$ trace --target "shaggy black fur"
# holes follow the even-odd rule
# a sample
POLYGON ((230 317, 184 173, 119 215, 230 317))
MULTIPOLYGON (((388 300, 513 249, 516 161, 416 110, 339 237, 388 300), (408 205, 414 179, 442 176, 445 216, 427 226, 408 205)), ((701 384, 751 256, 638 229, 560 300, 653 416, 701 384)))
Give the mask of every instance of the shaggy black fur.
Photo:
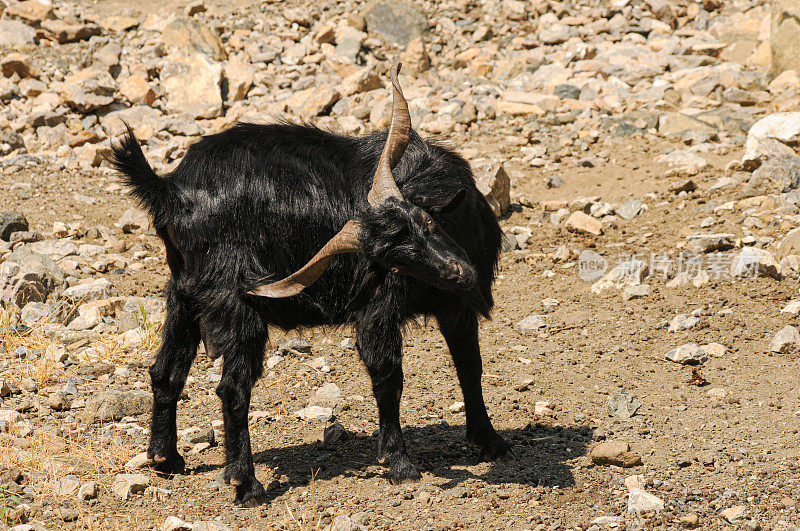
POLYGON ((389 479, 395 482, 421 477, 409 459, 400 429, 399 408, 402 389, 402 332, 405 321, 422 314, 436 318, 453 357, 466 404, 467 434, 488 460, 512 455, 511 448, 492 428, 482 397, 480 355, 477 330, 478 314, 488 315, 493 304, 491 291, 502 235, 493 213, 475 186, 468 163, 454 153, 413 133, 407 150, 393 173, 405 200, 391 200, 372 210, 365 199, 387 134, 357 138, 340 136, 308 126, 241 124, 193 144, 176 170, 162 179, 152 171, 131 131, 114 150, 112 161, 136 196, 153 216, 155 228, 164 242, 172 276, 167 286, 167 314, 160 353, 150 370, 154 397, 149 454, 160 472, 176 473, 185 465, 176 447, 176 406, 202 335, 208 349, 224 355, 222 379, 216 391, 222 402, 227 462, 225 476, 236 488, 236 504, 256 504, 264 498, 263 486, 255 479, 247 420, 251 389, 261 374, 269 324, 285 329, 323 325, 355 324, 359 353, 370 375, 379 410, 380 435, 379 458, 390 466, 389 479), (271 300, 246 294, 265 279, 277 280, 297 270, 351 219, 361 220, 364 254, 337 255, 318 281, 296 297, 271 300), (461 275, 451 274, 457 262, 461 275))

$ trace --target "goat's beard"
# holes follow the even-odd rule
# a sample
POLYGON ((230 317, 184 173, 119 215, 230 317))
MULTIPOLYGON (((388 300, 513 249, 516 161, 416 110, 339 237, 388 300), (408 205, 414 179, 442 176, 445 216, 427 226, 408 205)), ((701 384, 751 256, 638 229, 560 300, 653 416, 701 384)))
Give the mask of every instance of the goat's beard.
POLYGON ((486 318, 490 318, 491 304, 481 292, 480 287, 476 286, 469 290, 465 291, 454 291, 468 306, 481 315, 486 318))

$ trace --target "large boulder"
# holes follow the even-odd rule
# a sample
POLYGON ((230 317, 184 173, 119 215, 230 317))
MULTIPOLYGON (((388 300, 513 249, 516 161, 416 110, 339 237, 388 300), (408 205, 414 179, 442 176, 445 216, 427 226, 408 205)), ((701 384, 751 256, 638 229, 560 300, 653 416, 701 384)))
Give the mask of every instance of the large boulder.
POLYGON ((368 7, 365 13, 365 18, 368 32, 377 33, 388 41, 406 46, 413 40, 422 35, 428 26, 428 19, 419 9, 405 2, 398 0, 375 0, 368 7))
POLYGON ((34 43, 36 36, 36 31, 29 26, 21 22, 14 20, 0 20, 0 48, 22 46, 34 43))
POLYGON ((790 69, 800 71, 800 0, 772 0, 771 37, 772 67, 773 73, 779 73, 790 69))
POLYGON ((22 231, 27 231, 29 227, 28 222, 24 215, 18 212, 10 211, 8 212, 0 212, 0 240, 9 241, 10 236, 13 232, 22 231))
POLYGON ((510 179, 502 163, 491 159, 477 159, 471 163, 477 188, 483 194, 496 216, 501 216, 507 211, 510 205, 510 179))
POLYGON ((162 41, 169 47, 182 53, 189 54, 199 52, 214 60, 223 60, 226 56, 222 42, 217 34, 207 27, 192 19, 184 17, 178 17, 167 25, 162 33, 162 41))
POLYGON ((185 113, 195 118, 214 118, 222 115, 222 99, 220 86, 222 71, 221 65, 211 60, 203 54, 195 54, 187 56, 174 57, 163 65, 160 76, 161 82, 167 94, 167 109, 171 112, 185 113))
POLYGON ((27 246, 24 245, 19 247, 6 258, 6 262, 12 262, 20 265, 23 269, 31 271, 35 273, 48 292, 64 287, 66 284, 64 276, 59 266, 51 259, 44 255, 33 251, 27 246))

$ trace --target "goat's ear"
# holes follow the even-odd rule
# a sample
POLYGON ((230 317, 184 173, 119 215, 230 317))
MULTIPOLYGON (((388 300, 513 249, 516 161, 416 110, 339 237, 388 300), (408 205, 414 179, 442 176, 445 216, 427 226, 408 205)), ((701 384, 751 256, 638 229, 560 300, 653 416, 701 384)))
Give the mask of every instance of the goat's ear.
POLYGON ((451 212, 457 208, 466 196, 466 190, 460 189, 453 195, 451 197, 444 200, 437 198, 424 197, 417 201, 418 205, 428 210, 434 215, 441 214, 445 214, 451 212))
POLYGON ((353 295, 346 306, 346 311, 356 311, 362 309, 372 298, 375 294, 377 290, 383 282, 387 272, 385 269, 372 265, 361 283, 353 291, 353 295))

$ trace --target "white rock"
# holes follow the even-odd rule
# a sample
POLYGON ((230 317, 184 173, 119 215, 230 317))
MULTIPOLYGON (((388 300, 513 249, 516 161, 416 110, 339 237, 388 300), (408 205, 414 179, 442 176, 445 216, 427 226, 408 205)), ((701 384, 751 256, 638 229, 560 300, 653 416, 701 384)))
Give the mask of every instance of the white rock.
POLYGON ((705 345, 700 348, 710 357, 723 357, 726 352, 726 348, 724 345, 717 343, 710 343, 705 345))
POLYGON ((274 368, 284 360, 283 356, 277 355, 272 355, 267 359, 266 364, 268 369, 272 369, 274 368))
POLYGON ((787 325, 775 334, 770 344, 770 351, 777 353, 791 353, 797 351, 800 346, 800 332, 795 326, 787 325))
POLYGON ((733 277, 768 277, 778 279, 782 278, 782 271, 780 266, 771 253, 765 250, 753 247, 745 247, 734 259, 730 268, 730 272, 733 277))
POLYGON ((89 481, 80 486, 78 490, 77 496, 79 500, 84 501, 93 499, 97 498, 97 486, 95 481, 89 481))
POLYGON ((687 364, 697 364, 705 362, 708 358, 708 353, 695 343, 688 343, 677 347, 667 352, 665 356, 667 360, 686 365, 687 364))
POLYGON ((175 516, 168 516, 165 520, 161 527, 161 531, 191 531, 193 528, 192 524, 186 522, 175 516))
POLYGON ((333 409, 328 407, 314 406, 309 406, 296 412, 295 415, 300 418, 307 421, 327 421, 331 419, 333 415, 333 409))
POLYGON ((149 479, 146 475, 140 474, 118 474, 113 481, 112 488, 113 493, 124 500, 127 500, 131 495, 143 492, 149 484, 149 479))
POLYGON ((789 302, 781 309, 781 313, 788 313, 793 315, 797 315, 800 310, 800 300, 793 300, 789 302))
POLYGON ((80 484, 80 479, 74 475, 67 475, 53 483, 52 490, 54 496, 59 497, 69 497, 78 491, 80 484))
POLYGON ((152 465, 153 461, 147 456, 147 451, 138 454, 129 460, 123 467, 127 470, 136 470, 152 465))
POLYGON ((343 395, 340 389, 335 383, 329 382, 318 388, 315 394, 319 397, 333 399, 339 398, 343 395))
POLYGON ((748 131, 747 138, 774 138, 783 142, 791 142, 800 141, 800 112, 782 112, 768 115, 754 123, 748 131))
POLYGON ((691 328, 698 324, 701 321, 698 317, 687 314, 679 314, 674 317, 670 323, 669 328, 669 332, 675 332, 691 328))
POLYGON ((628 514, 635 514, 647 512, 659 512, 664 509, 664 502, 660 498, 641 489, 637 488, 632 488, 629 493, 628 502, 628 514))
POLYGON ((583 234, 599 235, 603 234, 603 225, 601 221, 580 211, 576 211, 570 215, 565 224, 567 230, 578 233, 583 234))
POLYGON ((521 320, 516 326, 516 329, 521 332, 526 332, 535 331, 541 328, 545 328, 547 326, 543 316, 537 314, 533 314, 521 320))
POLYGON ((454 414, 460 413, 465 411, 465 406, 464 402, 457 401, 453 403, 448 407, 449 411, 454 414))

